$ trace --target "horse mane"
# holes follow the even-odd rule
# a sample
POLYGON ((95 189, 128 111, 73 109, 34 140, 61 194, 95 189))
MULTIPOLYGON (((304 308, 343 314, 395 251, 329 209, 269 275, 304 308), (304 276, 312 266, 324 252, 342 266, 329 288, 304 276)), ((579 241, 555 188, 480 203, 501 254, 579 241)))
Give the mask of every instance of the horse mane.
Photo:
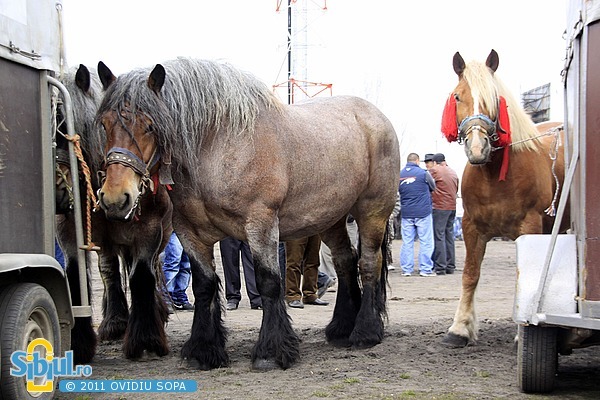
POLYGON ((68 70, 61 79, 61 81, 68 91, 71 97, 74 117, 74 124, 75 134, 80 135, 80 142, 82 149, 86 156, 86 161, 94 171, 98 170, 104 158, 104 139, 103 134, 95 122, 96 114, 102 99, 103 91, 98 75, 94 69, 89 69, 90 73, 90 88, 88 92, 84 93, 76 84, 75 79, 77 68, 73 67, 68 70))
POLYGON ((512 141, 514 143, 521 142, 512 146, 514 151, 530 150, 531 151, 538 151, 538 139, 532 139, 540 135, 535 125, 529 116, 495 73, 494 73, 483 63, 475 61, 467 63, 462 76, 473 91, 478 92, 481 102, 490 113, 490 117, 494 120, 498 117, 498 96, 504 97, 507 104, 510 121, 512 141))
MULTIPOLYGON (((98 117, 111 110, 126 111, 132 119, 141 114, 151 119, 158 145, 163 154, 168 154, 172 157, 173 163, 179 170, 183 169, 190 176, 192 184, 199 181, 197 166, 200 160, 200 149, 206 136, 211 133, 232 136, 253 133, 255 123, 261 109, 281 109, 283 105, 266 85, 251 74, 237 69, 231 65, 223 62, 185 58, 179 58, 162 63, 167 73, 165 82, 158 95, 150 89, 147 82, 152 68, 137 69, 119 77, 107 90, 98 113, 98 117)), ((133 124, 135 120, 127 122, 133 124)))

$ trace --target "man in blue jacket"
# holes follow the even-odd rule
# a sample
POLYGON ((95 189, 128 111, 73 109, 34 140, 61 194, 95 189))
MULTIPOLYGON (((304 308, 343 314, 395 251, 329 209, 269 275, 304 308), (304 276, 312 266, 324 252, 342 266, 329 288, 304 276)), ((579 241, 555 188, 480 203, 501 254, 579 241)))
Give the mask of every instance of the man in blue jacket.
POLYGON ((420 159, 416 153, 410 153, 407 158, 407 163, 401 171, 399 189, 401 208, 401 227, 403 243, 400 254, 400 262, 403 276, 411 276, 414 270, 414 246, 415 234, 419 236, 419 275, 427 277, 436 275, 433 271, 432 255, 434 248, 432 210, 432 200, 431 193, 436 189, 435 182, 429 172, 419 166, 420 159))

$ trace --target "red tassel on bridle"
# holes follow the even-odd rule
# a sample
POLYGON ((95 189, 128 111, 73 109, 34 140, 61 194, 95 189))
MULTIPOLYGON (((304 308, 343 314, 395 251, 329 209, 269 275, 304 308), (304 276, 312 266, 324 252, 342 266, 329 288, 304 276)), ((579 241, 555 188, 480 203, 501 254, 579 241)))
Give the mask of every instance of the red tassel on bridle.
POLYGON ((500 171, 499 181, 504 181, 508 172, 509 156, 509 147, 512 142, 511 134, 510 119, 508 113, 508 108, 504 97, 500 96, 499 98, 497 122, 496 130, 498 136, 497 147, 504 147, 503 154, 503 159, 500 171))
POLYGON ((456 104, 456 100, 452 92, 448 98, 443 112, 441 126, 441 131, 449 142, 457 141, 458 135, 458 126, 456 104))

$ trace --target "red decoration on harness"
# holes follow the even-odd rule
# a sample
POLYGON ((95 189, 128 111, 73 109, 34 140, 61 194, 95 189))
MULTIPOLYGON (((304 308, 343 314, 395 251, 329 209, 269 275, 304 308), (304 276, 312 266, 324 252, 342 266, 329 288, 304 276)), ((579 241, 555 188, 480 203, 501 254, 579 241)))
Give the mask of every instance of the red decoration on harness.
MULTIPOLYGON (((156 173, 150 177, 152 179, 154 184, 153 187, 153 195, 156 195, 158 188, 159 182, 159 178, 158 173, 156 173)), ((172 190, 172 187, 168 184, 165 185, 168 191, 172 190)))
POLYGON ((441 130, 447 140, 450 142, 456 141, 458 137, 458 126, 456 104, 456 100, 452 92, 448 98, 443 112, 441 126, 441 130))
POLYGON ((498 112, 497 121, 498 119, 497 128, 498 139, 497 146, 500 147, 504 147, 503 152, 503 158, 499 177, 499 181, 504 181, 508 172, 509 156, 509 147, 512 142, 511 136, 510 119, 508 113, 508 108, 504 97, 500 96, 499 99, 498 112))

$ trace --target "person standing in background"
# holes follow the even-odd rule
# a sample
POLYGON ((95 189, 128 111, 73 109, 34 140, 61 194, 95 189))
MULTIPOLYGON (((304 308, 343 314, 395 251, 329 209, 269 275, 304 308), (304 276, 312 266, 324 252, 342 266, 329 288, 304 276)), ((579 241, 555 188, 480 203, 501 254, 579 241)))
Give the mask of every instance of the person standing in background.
POLYGON ((433 254, 434 270, 437 275, 453 274, 455 270, 455 258, 454 225, 456 213, 456 202, 458 191, 459 180, 455 171, 447 165, 444 154, 440 153, 436 153, 433 157, 434 166, 428 170, 434 179, 436 186, 436 190, 432 193, 434 242, 434 250, 433 254))
POLYGON ((286 241, 286 301, 291 308, 303 308, 307 304, 326 306, 328 302, 321 300, 318 296, 318 285, 319 253, 321 242, 319 234, 308 237, 294 240, 286 241))
POLYGON ((407 163, 401 171, 399 188, 402 237, 403 242, 400 254, 400 263, 403 276, 411 276, 414 269, 414 245, 415 235, 419 236, 419 275, 424 277, 435 276, 433 270, 432 255, 434 246, 433 237, 432 208, 431 192, 435 191, 435 183, 429 172, 419 166, 419 156, 415 153, 410 153, 407 158, 407 163))
POLYGON ((246 292, 250 301, 251 309, 262 309, 262 301, 256 286, 255 273, 251 251, 248 243, 231 237, 227 237, 219 242, 220 251, 224 274, 225 283, 226 309, 231 311, 238 308, 241 297, 240 257, 243 268, 246 288, 246 292))
POLYGON ((174 231, 170 237, 169 241, 166 246, 164 252, 163 270, 166 283, 166 288, 169 294, 173 309, 180 310, 193 311, 194 307, 189 301, 186 293, 191 277, 191 267, 189 259, 174 231))

